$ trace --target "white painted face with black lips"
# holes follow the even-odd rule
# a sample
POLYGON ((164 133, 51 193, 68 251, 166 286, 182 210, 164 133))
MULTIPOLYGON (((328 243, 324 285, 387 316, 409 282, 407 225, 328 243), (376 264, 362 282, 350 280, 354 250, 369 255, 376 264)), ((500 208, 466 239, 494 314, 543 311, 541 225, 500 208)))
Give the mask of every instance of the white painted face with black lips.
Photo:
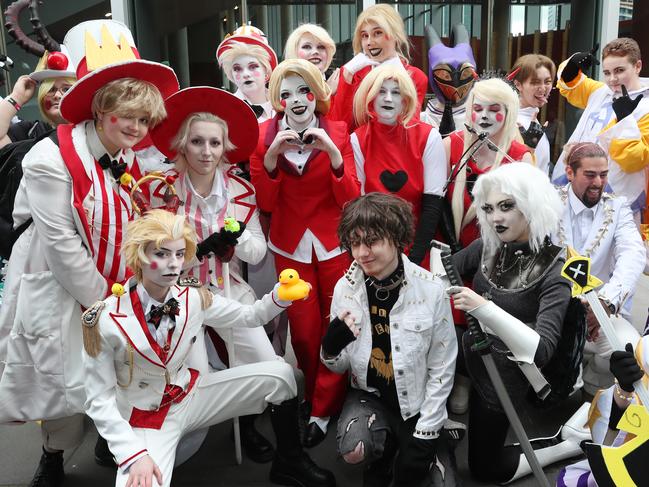
POLYGON ((280 102, 284 107, 284 111, 287 123, 290 128, 297 131, 301 131, 308 127, 314 117, 316 106, 315 96, 303 78, 297 75, 290 75, 282 80, 280 86, 280 102))
POLYGON ((475 98, 472 105, 472 110, 471 119, 473 127, 478 133, 486 133, 490 138, 501 130, 504 125, 506 113, 506 109, 503 104, 490 102, 486 100, 475 98))
POLYGON ((512 242, 526 242, 529 238, 529 223, 522 212, 518 208, 516 202, 512 196, 494 190, 490 192, 484 204, 481 208, 485 213, 487 221, 497 234, 500 240, 505 243, 512 242))
POLYGON ((388 79, 383 82, 379 91, 373 102, 373 107, 377 115, 380 122, 387 125, 395 125, 403 110, 403 100, 398 83, 394 80, 388 79))

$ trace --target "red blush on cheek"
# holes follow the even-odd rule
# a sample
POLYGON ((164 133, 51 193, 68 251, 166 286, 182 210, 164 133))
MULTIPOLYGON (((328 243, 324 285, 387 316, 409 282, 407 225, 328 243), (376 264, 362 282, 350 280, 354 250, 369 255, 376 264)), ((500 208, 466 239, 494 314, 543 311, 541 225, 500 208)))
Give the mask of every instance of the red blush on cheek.
POLYGON ((475 123, 478 117, 477 113, 476 112, 472 112, 472 117, 471 115, 472 121, 473 122, 475 123))
POLYGON ((155 270, 158 269, 158 266, 156 262, 151 262, 150 267, 151 270, 155 270))
POLYGON ((46 111, 51 109, 52 105, 53 105, 51 101, 47 99, 43 100, 44 108, 46 111))
POLYGON ((110 122, 114 124, 117 123, 117 119, 118 120, 116 116, 111 116, 110 118, 110 122))
POLYGON ((280 99, 280 105, 285 108, 286 108, 286 100, 282 99, 281 101, 280 99))
POLYGON ((310 92, 309 93, 308 92, 306 96, 308 100, 309 101, 313 101, 315 98, 314 94, 310 92))
POLYGON ((504 119, 504 115, 501 113, 497 113, 495 117, 498 122, 502 122, 504 119))

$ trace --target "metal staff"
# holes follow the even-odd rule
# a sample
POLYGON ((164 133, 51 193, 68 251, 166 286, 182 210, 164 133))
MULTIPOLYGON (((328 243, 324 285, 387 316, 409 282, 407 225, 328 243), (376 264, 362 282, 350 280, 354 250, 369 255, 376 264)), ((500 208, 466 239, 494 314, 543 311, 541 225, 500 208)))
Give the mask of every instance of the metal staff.
MULTIPOLYGON (((624 351, 624 345, 620 340, 610 319, 603 307, 594 289, 602 285, 604 283, 596 277, 590 274, 590 266, 591 262, 589 258, 578 254, 574 249, 569 246, 567 252, 568 258, 562 269, 562 275, 573 283, 572 294, 575 297, 581 295, 586 299, 596 318, 606 338, 614 350, 624 351)), ((649 394, 642 383, 642 378, 633 384, 635 392, 642 402, 645 408, 649 409, 649 394)))
MULTIPOLYGON (((536 479, 541 487, 551 487, 537 458, 518 415, 508 394, 505 386, 491 354, 491 343, 489 337, 482 329, 479 323, 474 317, 467 313, 466 316, 469 332, 474 339, 473 350, 479 353, 498 398, 508 419, 536 479)), ((451 285, 456 286, 464 286, 461 277, 453 262, 449 245, 434 241, 432 245, 441 250, 441 260, 451 285)))

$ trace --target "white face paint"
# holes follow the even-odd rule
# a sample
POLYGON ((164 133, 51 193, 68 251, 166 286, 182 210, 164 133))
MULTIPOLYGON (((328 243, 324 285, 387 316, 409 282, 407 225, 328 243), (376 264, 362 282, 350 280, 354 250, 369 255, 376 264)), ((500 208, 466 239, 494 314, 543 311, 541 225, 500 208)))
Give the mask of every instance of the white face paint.
POLYGON ((145 255, 149 261, 149 263, 142 262, 142 283, 147 290, 152 296, 158 294, 163 295, 167 293, 164 290, 175 284, 180 274, 184 260, 186 243, 184 238, 172 241, 168 240, 162 242, 160 248, 156 248, 156 242, 150 242, 145 249, 145 255))
POLYGON ((254 57, 246 55, 235 57, 232 67, 232 76, 235 84, 247 98, 254 98, 256 94, 265 93, 266 71, 262 64, 254 57))
POLYGON ((485 212, 487 221, 497 234, 502 242, 524 242, 529 240, 529 224, 523 213, 517 207, 516 202, 512 196, 496 191, 492 191, 488 196, 484 205, 480 208, 485 212))
POLYGON ((506 110, 503 104, 499 103, 493 103, 475 97, 472 107, 472 124, 474 129, 479 133, 486 133, 490 136, 492 136, 500 131, 504 124, 506 114, 506 110))
POLYGON ((373 106, 380 122, 387 125, 395 125, 403 110, 403 100, 398 83, 395 80, 387 79, 382 84, 373 102, 373 106))
POLYGON ((289 127, 294 130, 301 131, 308 127, 314 116, 316 105, 315 97, 311 90, 303 78, 297 75, 290 75, 282 80, 280 86, 280 102, 285 109, 286 120, 289 127))

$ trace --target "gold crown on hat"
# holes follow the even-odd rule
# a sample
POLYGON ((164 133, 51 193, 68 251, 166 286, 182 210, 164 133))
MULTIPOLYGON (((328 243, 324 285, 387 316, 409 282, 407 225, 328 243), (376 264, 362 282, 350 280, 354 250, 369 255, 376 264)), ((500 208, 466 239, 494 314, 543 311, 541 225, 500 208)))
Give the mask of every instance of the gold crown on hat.
POLYGON ((113 36, 105 23, 101 28, 101 45, 95 40, 89 31, 85 31, 85 42, 86 64, 88 71, 92 71, 99 68, 112 64, 137 59, 137 58, 123 32, 120 34, 119 43, 116 43, 113 36))

